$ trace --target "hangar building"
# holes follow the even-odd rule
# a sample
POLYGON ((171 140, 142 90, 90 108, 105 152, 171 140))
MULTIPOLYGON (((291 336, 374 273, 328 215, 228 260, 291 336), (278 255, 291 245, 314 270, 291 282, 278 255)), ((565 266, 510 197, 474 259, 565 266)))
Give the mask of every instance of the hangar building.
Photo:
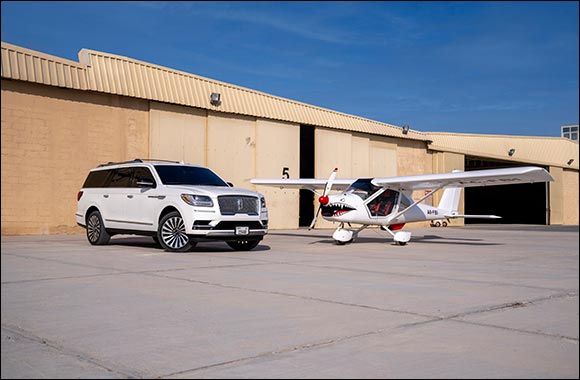
POLYGON ((443 133, 423 133, 414 129, 404 133, 401 127, 334 111, 125 57, 86 49, 81 50, 77 62, 1 42, 1 203, 1 234, 50 234, 83 232, 75 223, 76 195, 90 169, 102 163, 143 158, 171 159, 207 166, 237 186, 257 190, 265 194, 268 202, 271 229, 290 229, 309 224, 315 208, 313 193, 254 186, 248 182, 252 178, 308 177, 326 178, 335 166, 341 178, 412 175, 508 166, 537 165, 548 169, 556 181, 546 184, 503 186, 481 190, 467 188, 461 204, 466 213, 496 213, 503 216, 502 223, 561 224, 578 224, 578 143, 563 138, 443 133), (211 94, 220 94, 220 101, 211 101, 211 94))

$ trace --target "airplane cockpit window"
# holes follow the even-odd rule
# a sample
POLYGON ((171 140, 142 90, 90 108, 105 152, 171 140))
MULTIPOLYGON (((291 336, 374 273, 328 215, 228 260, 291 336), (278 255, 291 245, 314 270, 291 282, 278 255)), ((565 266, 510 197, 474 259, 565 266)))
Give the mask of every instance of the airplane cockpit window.
POLYGON ((385 189, 382 193, 368 203, 367 206, 372 216, 385 216, 390 214, 397 203, 398 199, 399 192, 389 189, 385 189))
POLYGON ((364 179, 359 179, 350 185, 345 191, 345 193, 352 193, 356 195, 365 200, 382 188, 371 183, 372 178, 362 178, 364 179))
POLYGON ((413 202, 407 195, 403 194, 402 193, 401 203, 400 201, 401 205, 402 208, 406 208, 410 206, 413 202))

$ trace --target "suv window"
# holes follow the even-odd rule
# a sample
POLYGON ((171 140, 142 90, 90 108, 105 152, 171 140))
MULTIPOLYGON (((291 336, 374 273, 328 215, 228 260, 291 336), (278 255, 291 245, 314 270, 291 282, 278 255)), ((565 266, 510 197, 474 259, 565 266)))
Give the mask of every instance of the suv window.
POLYGON ((152 187, 156 187, 156 182, 151 172, 148 168, 144 167, 138 167, 134 168, 133 180, 131 186, 132 187, 138 187, 137 182, 144 179, 150 180, 155 185, 152 187))
POLYGON ((85 188, 102 188, 107 187, 109 179, 112 173, 112 170, 96 170, 98 171, 93 171, 89 173, 82 187, 85 188))
POLYGON ((133 172, 133 168, 119 168, 114 170, 108 187, 115 188, 125 188, 132 187, 131 180, 133 172))
POLYGON ((166 185, 195 185, 218 186, 229 187, 229 185, 213 172, 207 168, 187 166, 167 165, 154 165, 162 182, 166 185))

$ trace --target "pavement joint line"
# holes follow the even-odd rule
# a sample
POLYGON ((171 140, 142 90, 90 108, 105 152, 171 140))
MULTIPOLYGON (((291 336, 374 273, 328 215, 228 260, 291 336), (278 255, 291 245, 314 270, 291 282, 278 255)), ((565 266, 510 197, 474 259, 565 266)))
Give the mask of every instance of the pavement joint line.
POLYGON ((140 373, 131 369, 121 369, 122 366, 115 365, 111 365, 100 360, 85 353, 69 349, 60 344, 34 334, 19 327, 5 324, 1 324, 2 328, 7 331, 24 339, 35 342, 42 345, 55 350, 66 356, 75 358, 82 361, 90 363, 109 372, 112 372, 120 375, 126 378, 148 378, 147 374, 140 373))
MULTIPOLYGON (((61 260, 53 259, 44 257, 40 257, 25 255, 10 253, 2 253, 2 255, 17 257, 26 259, 53 262, 69 265, 79 266, 88 268, 110 270, 122 271, 122 270, 109 267, 101 266, 89 265, 61 260)), ((220 255, 219 258, 225 257, 225 258, 238 260, 249 261, 255 261, 260 263, 273 264, 287 264, 293 262, 277 261, 272 261, 258 258, 250 257, 243 257, 232 255, 226 255, 222 256, 220 255)), ((299 262, 306 262, 323 261, 322 259, 320 260, 310 260, 296 261, 299 262)), ((187 268, 188 269, 203 268, 201 267, 194 267, 196 266, 187 268)), ((188 252, 191 254, 195 254, 197 252, 188 252)), ((220 254, 223 252, 215 252, 216 254, 220 254)), ((204 254, 214 254, 210 253, 204 252, 204 254)), ((211 268, 211 266, 207 266, 207 268, 211 268)), ((231 264, 232 267, 236 265, 231 264)), ((178 254, 176 253, 170 253, 173 254, 178 254)))
MULTIPOLYGON (((252 266, 269 265, 265 263, 257 263, 253 264, 247 264, 215 266, 187 268, 179 268, 163 269, 139 271, 119 271, 115 273, 109 273, 91 274, 75 276, 60 277, 48 278, 21 280, 1 282, 2 285, 6 285, 37 282, 76 279, 122 275, 135 274, 147 274, 152 273, 175 272, 193 269, 208 269, 230 267, 243 267, 252 266)), ((106 269, 115 270, 109 268, 101 268, 106 269)), ((171 276, 166 278, 172 278, 171 276)))
MULTIPOLYGON (((387 328, 383 328, 358 334, 330 339, 318 342, 299 345, 284 349, 232 360, 199 367, 163 375, 156 377, 161 378, 185 374, 228 365, 240 363, 296 351, 301 351, 316 348, 359 338, 383 333, 387 331, 403 328, 413 327, 417 325, 441 321, 446 320, 453 317, 437 317, 430 320, 421 322, 414 324, 408 324, 387 328)), ((500 326, 476 323, 456 320, 451 321, 487 327, 498 328, 515 332, 520 332, 543 336, 559 338, 578 342, 578 339, 568 337, 560 335, 556 335, 504 327, 500 326)), ((554 296, 552 297, 544 297, 545 299, 562 298, 554 296)), ((563 294, 562 297, 570 295, 574 296, 574 294, 563 294)), ((501 307, 495 307, 493 310, 501 309, 501 307)), ((504 305, 504 309, 510 305, 504 305)), ((476 312, 471 312, 466 314, 472 314, 476 312)), ((510 304, 513 308, 514 303, 510 304)))
POLYGON ((387 331, 396 329, 398 327, 394 327, 382 328, 357 334, 351 335, 328 339, 322 341, 311 343, 307 343, 269 352, 265 352, 260 354, 255 355, 207 365, 190 369, 158 376, 159 379, 172 376, 181 375, 192 372, 196 372, 204 370, 228 365, 250 361, 257 359, 298 351, 302 351, 316 348, 330 345, 344 341, 350 340, 382 333, 387 331))
POLYGON ((360 269, 346 268, 334 266, 294 263, 288 263, 288 265, 299 265, 319 268, 336 269, 345 271, 388 275, 392 275, 402 277, 411 277, 433 279, 451 281, 463 282, 479 284, 490 285, 509 286, 542 290, 559 291, 565 291, 565 288, 553 288, 529 285, 522 285, 502 282, 492 281, 472 280, 468 279, 454 278, 439 276, 409 274, 393 272, 387 272, 370 270, 360 269))
POLYGON ((403 328, 411 327, 415 327, 435 322, 447 321, 496 328, 511 331, 567 340, 577 343, 580 339, 559 334, 552 334, 522 329, 513 328, 492 324, 470 321, 459 319, 463 317, 478 314, 483 314, 491 312, 529 306, 553 299, 557 299, 578 297, 578 293, 572 292, 556 294, 544 297, 540 297, 526 301, 521 301, 501 304, 485 308, 447 316, 438 317, 431 320, 418 322, 402 325, 403 328))
POLYGON ((570 341, 574 343, 578 344, 579 340, 578 338, 571 337, 559 334, 555 334, 545 333, 538 331, 534 331, 522 329, 514 328, 507 327, 493 324, 489 324, 478 322, 469 321, 453 319, 450 319, 450 321, 460 323, 479 326, 496 328, 514 332, 518 332, 528 334, 542 336, 564 340, 570 341))
MULTIPOLYGON (((448 321, 464 323, 478 324, 456 319, 465 316, 518 307, 525 306, 538 303, 549 300, 570 297, 577 297, 578 293, 571 292, 555 294, 545 297, 536 298, 532 300, 506 303, 485 308, 447 316, 436 316, 408 311, 382 308, 366 305, 336 301, 313 297, 307 297, 289 293, 265 291, 256 289, 240 287, 190 279, 177 278, 169 276, 159 276, 179 280, 190 282, 199 283, 207 285, 248 291, 267 294, 284 296, 306 300, 356 307, 380 311, 390 312, 427 318, 428 320, 414 323, 401 325, 400 328, 413 327, 435 322, 448 321)), ((516 329, 507 328, 502 326, 480 324, 483 326, 499 328, 505 330, 518 331, 538 335, 561 338, 575 341, 579 341, 577 339, 570 337, 516 329)), ((151 276, 158 276, 151 272, 151 276)))
POLYGON ((115 270, 119 271, 120 270, 108 267, 89 265, 61 260, 44 257, 38 257, 26 255, 22 255, 10 253, 4 253, 1 255, 17 257, 32 260, 37 260, 42 261, 53 262, 67 265, 78 266, 86 268, 99 269, 111 270, 115 270))
POLYGON ((168 276, 160 275, 152 272, 145 275, 168 278, 169 279, 183 281, 224 288, 248 291, 258 293, 274 295, 301 299, 311 301, 321 302, 346 306, 350 306, 374 310, 379 311, 399 313, 407 315, 411 315, 426 318, 434 318, 434 316, 430 315, 401 310, 381 308, 373 306, 337 301, 314 297, 301 296, 296 294, 262 290, 258 289, 248 288, 211 282, 192 279, 168 276))
MULTIPOLYGON (((558 291, 564 290, 561 288, 551 288, 539 287, 498 282, 492 282, 464 279, 458 279, 436 276, 429 276, 391 272, 386 272, 345 268, 336 266, 308 264, 316 261, 280 262, 253 258, 241 257, 237 257, 228 254, 228 258, 243 260, 250 260, 259 261, 259 263, 238 265, 233 264, 218 266, 209 266, 178 268, 163 270, 156 270, 152 272, 175 271, 194 269, 207 269, 257 265, 269 265, 278 264, 282 265, 307 266, 317 268, 321 268, 334 269, 353 272, 370 273, 388 275, 393 275, 401 277, 407 277, 430 278, 434 279, 454 281, 496 285, 558 291)), ((49 281, 63 279, 87 278, 112 275, 116 275, 148 273, 152 271, 125 271, 114 268, 102 266, 88 265, 61 260, 39 257, 6 253, 6 255, 33 260, 56 262, 61 264, 78 266, 88 268, 114 271, 117 273, 98 274, 82 276, 75 276, 50 278, 27 280, 0 282, 3 284, 26 283, 40 281, 49 281)))

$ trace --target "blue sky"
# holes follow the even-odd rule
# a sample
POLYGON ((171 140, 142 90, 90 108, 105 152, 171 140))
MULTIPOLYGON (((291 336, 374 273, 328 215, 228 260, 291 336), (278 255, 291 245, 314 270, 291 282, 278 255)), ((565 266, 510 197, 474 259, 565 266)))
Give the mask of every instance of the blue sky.
POLYGON ((1 1, 1 41, 78 61, 78 50, 85 48, 126 56, 303 102, 400 126, 407 124, 420 131, 552 136, 560 136, 560 125, 579 124, 579 2, 573 2, 255 2, 138 2, 43 2, 1 1))

